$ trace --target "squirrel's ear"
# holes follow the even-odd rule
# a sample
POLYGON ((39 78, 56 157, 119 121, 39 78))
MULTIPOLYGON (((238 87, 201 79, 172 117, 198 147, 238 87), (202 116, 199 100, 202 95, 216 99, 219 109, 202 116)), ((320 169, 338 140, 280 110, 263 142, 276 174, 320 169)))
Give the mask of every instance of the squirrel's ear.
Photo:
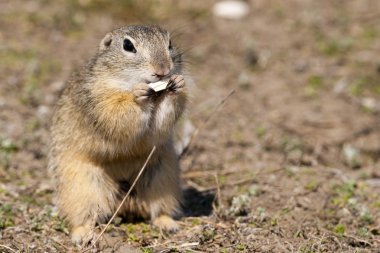
POLYGON ((99 49, 100 51, 104 50, 110 46, 112 42, 112 37, 110 33, 108 33, 102 40, 99 46, 99 49))

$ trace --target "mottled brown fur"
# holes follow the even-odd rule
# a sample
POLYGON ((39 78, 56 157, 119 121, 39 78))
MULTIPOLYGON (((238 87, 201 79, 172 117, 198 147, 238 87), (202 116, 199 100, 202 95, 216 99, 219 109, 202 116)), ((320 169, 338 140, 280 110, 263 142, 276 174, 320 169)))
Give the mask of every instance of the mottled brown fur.
POLYGON ((187 98, 187 88, 181 78, 182 73, 181 54, 175 49, 168 50, 169 34, 163 29, 153 26, 129 26, 112 31, 102 40, 98 53, 79 71, 70 78, 58 103, 51 127, 52 143, 49 161, 49 166, 57 180, 57 199, 60 212, 67 220, 71 228, 73 241, 79 242, 87 238, 96 223, 105 222, 114 212, 128 188, 132 183, 154 145, 157 149, 130 197, 122 208, 124 215, 136 215, 152 219, 153 224, 169 230, 178 229, 175 221, 171 218, 178 210, 181 197, 178 158, 173 146, 172 136, 175 125, 184 111, 187 98), (154 73, 160 70, 170 72, 166 77, 171 77, 175 84, 175 89, 164 92, 158 96, 150 94, 146 83, 157 81, 154 73), (125 37, 133 40, 137 53, 124 52, 122 44, 125 37))

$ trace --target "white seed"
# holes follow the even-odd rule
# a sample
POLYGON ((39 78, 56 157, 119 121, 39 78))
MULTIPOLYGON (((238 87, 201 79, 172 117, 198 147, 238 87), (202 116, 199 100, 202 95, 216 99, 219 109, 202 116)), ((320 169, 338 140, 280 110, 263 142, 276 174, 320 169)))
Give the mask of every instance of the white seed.
POLYGON ((168 84, 168 80, 162 80, 164 81, 159 81, 154 83, 150 83, 148 86, 156 92, 163 90, 165 90, 166 89, 168 84))

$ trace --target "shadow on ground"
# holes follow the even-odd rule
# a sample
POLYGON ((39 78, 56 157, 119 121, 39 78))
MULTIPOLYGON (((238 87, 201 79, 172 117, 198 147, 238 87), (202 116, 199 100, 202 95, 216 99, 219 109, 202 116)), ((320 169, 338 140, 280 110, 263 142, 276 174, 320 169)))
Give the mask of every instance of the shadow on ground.
POLYGON ((214 193, 204 192, 199 191, 193 187, 189 187, 185 189, 184 189, 183 193, 184 199, 183 205, 182 207, 184 216, 189 217, 195 217, 206 216, 211 215, 213 209, 212 205, 215 198, 215 194, 214 193))

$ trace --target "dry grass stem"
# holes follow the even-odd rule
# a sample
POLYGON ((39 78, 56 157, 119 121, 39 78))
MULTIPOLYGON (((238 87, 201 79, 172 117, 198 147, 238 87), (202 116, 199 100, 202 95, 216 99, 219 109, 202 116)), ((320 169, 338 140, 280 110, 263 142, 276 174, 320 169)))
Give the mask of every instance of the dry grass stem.
POLYGON ((17 252, 17 251, 5 245, 1 245, 0 243, 0 248, 4 248, 12 252, 17 252))
POLYGON ((216 184, 216 187, 217 193, 214 200, 213 207, 217 214, 218 213, 220 212, 221 204, 221 199, 222 201, 221 194, 220 185, 218 177, 218 174, 216 173, 215 172, 214 176, 216 184))
POLYGON ((226 96, 216 105, 214 109, 206 119, 201 126, 198 127, 191 136, 188 144, 183 151, 181 155, 181 157, 185 156, 187 153, 190 147, 199 133, 206 125, 212 118, 220 109, 225 103, 228 99, 230 97, 235 93, 235 89, 231 90, 227 96, 226 96))

